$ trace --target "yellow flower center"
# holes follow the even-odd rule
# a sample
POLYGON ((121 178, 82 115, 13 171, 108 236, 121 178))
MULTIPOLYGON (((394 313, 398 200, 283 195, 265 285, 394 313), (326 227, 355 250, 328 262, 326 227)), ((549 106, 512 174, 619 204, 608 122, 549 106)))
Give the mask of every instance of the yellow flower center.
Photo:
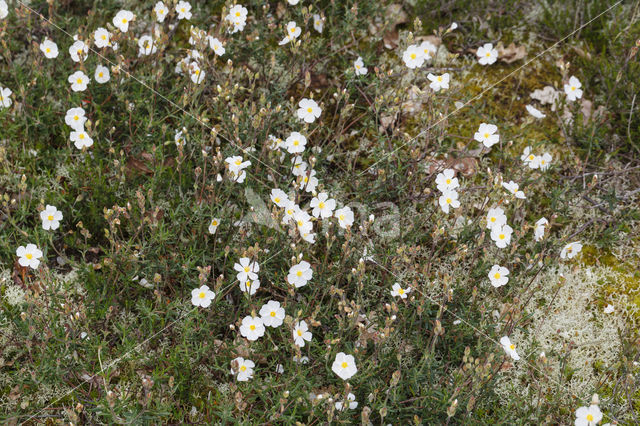
POLYGON ((529 159, 532 160, 534 159, 534 155, 532 153, 530 156, 529 154, 529 159))
POLYGON ((245 370, 246 372, 247 367, 243 365, 240 367, 240 371, 244 372, 245 370))
POLYGON ((77 115, 76 115, 72 118, 76 121, 79 120, 79 116, 77 115))
POLYGON ((248 273, 250 269, 249 267, 244 267, 244 271, 248 273))
POLYGON ((360 65, 356 65, 356 68, 359 69, 362 67, 360 65))
POLYGON ((592 414, 587 414, 586 419, 587 421, 591 422, 595 419, 594 418, 592 414))
POLYGON ((249 325, 251 326, 249 327, 252 331, 256 329, 256 326, 252 324, 253 325, 249 325))
POLYGON ((311 107, 310 106, 307 110, 308 113, 312 113, 312 111, 313 111, 311 107))
POLYGON ((452 200, 451 198, 447 198, 446 201, 447 204, 449 204, 453 201, 452 200))
POLYGON ((292 215, 293 214, 293 210, 291 209, 289 209, 286 211, 288 215, 292 215))
POLYGON ((512 344, 509 346, 510 350, 515 350, 515 345, 512 344))
POLYGON ((80 78, 79 78, 76 80, 77 84, 82 84, 83 80, 80 78))
POLYGON ((48 221, 53 221, 54 219, 53 215, 49 215, 47 218, 48 221))
POLYGON ((505 238, 505 235, 504 234, 500 234, 499 236, 499 240, 500 238, 501 240, 505 238))
POLYGON ((305 223, 301 220, 300 220, 297 222, 298 226, 302 227, 304 224, 305 223))
POLYGON ((417 56, 415 53, 411 53, 410 57, 412 58, 410 59, 416 59, 416 55, 417 56))
POLYGON ((491 222, 495 222, 496 220, 496 218, 495 217, 491 217, 490 220, 491 222))
POLYGON ((292 27, 290 30, 291 33, 295 33, 296 27, 292 27))
POLYGON ((303 276, 302 275, 302 271, 297 271, 296 275, 299 277, 303 276))
POLYGON ((438 76, 437 79, 438 82, 442 82, 442 80, 443 80, 441 76, 438 76))
POLYGON ((106 40, 106 35, 103 35, 101 36, 102 40, 106 40))
POLYGON ((240 12, 236 12, 235 16, 236 14, 236 17, 240 17, 241 15, 241 13, 240 12))
POLYGON ((302 331, 301 330, 297 330, 297 334, 298 336, 302 336, 302 331))
POLYGON ((46 48, 46 53, 50 53, 51 51, 51 49, 50 48, 46 48))
POLYGON ((274 311, 273 310, 270 314, 271 317, 275 317, 276 316, 276 312, 274 311))
POLYGON ((122 21, 123 24, 126 24, 127 23, 127 19, 123 18, 122 21))
POLYGON ((339 219, 342 221, 344 221, 345 217, 342 213, 340 216, 339 214, 339 219))
POLYGON ((202 299, 204 299, 206 296, 205 292, 200 292, 199 294, 199 298, 202 299))
POLYGON ((241 160, 237 160, 236 159, 235 164, 239 166, 240 164, 241 166, 241 160))
POLYGON ((85 137, 85 136, 82 132, 79 136, 79 139, 83 140, 85 137))
POLYGON ((303 182, 307 183, 308 181, 308 177, 305 176, 303 179, 303 182))
POLYGON ((348 363, 347 362, 343 362, 341 365, 342 368, 346 368, 348 367, 348 363))
POLYGON ((101 72, 99 72, 98 75, 99 77, 103 77, 103 73, 101 72))
POLYGON ((494 278, 496 279, 500 279, 501 275, 501 274, 497 272, 497 273, 494 274, 494 278))
POLYGON ((185 7, 181 8, 181 12, 184 13, 185 12, 185 8, 183 8, 185 7))
POLYGON ((398 292, 401 296, 402 295, 405 293, 405 290, 401 288, 398 290, 398 292))
POLYGON ((451 179, 446 179, 446 184, 451 184, 451 179))
POLYGON ((298 146, 299 145, 299 141, 298 140, 294 140, 293 144, 294 146, 298 146))
POLYGON ((277 197, 274 199, 275 203, 278 203, 282 200, 278 197, 277 197))
POLYGON ((427 55, 429 54, 429 49, 425 48, 424 50, 424 54, 427 55))
POLYGON ((320 202, 318 205, 318 206, 320 209, 324 209, 325 205, 325 203, 324 202, 320 202))
POLYGON ((488 57, 492 56, 491 55, 490 51, 489 53, 488 51, 485 56, 488 57))
POLYGON ((489 136, 489 133, 485 133, 484 136, 486 138, 490 137, 489 136))
POLYGON ((576 90, 576 87, 575 86, 571 86, 571 90, 574 91, 576 90))
POLYGON ((28 253, 24 256, 28 259, 31 260, 33 257, 34 256, 30 253, 28 253))

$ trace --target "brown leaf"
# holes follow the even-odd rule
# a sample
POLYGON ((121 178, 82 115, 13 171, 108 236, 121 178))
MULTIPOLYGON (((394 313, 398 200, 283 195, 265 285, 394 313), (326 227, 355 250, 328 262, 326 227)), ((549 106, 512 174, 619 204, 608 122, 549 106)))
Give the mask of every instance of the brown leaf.
POLYGON ((511 63, 524 58, 527 56, 526 48, 522 45, 518 47, 512 42, 505 48, 501 41, 499 42, 496 48, 498 51, 498 58, 502 61, 506 63, 511 63))
POLYGON ((126 164, 126 170, 129 175, 145 174, 150 175, 154 172, 142 161, 132 157, 128 157, 126 164))

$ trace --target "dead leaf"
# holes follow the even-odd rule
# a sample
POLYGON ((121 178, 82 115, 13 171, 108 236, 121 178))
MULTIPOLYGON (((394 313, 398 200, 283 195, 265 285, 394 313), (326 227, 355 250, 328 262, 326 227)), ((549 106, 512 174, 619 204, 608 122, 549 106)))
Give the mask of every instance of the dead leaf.
POLYGON ((530 97, 535 100, 537 100, 542 104, 551 104, 551 110, 554 111, 556 110, 556 103, 559 98, 559 93, 556 89, 551 86, 546 86, 542 89, 538 89, 531 93, 530 97))
POLYGON ((390 49, 395 49, 398 45, 399 36, 397 26, 408 22, 408 16, 400 4, 391 4, 386 8, 385 15, 385 21, 391 25, 386 26, 382 19, 375 22, 371 22, 369 25, 369 30, 371 34, 378 34, 386 29, 383 35, 383 43, 385 48, 390 49))
POLYGON ((411 115, 415 114, 423 109, 422 105, 426 102, 429 96, 426 92, 422 91, 419 87, 414 85, 409 88, 407 100, 401 105, 402 111, 404 113, 411 114, 411 115))
POLYGON ((132 157, 128 157, 126 164, 126 168, 127 174, 132 175, 136 175, 143 174, 150 175, 154 172, 142 161, 132 157))
POLYGON ((438 173, 446 169, 452 169, 466 177, 473 176, 477 171, 478 163, 476 159, 472 157, 467 157, 443 159, 436 159, 432 157, 426 159, 430 163, 426 171, 430 174, 438 173))
POLYGON ((512 42, 505 48, 500 41, 497 46, 498 54, 498 59, 506 63, 511 63, 524 58, 527 56, 526 48, 522 45, 518 47, 512 42))
POLYGON ((424 36, 419 36, 415 38, 416 42, 423 43, 421 42, 427 41, 434 45, 437 49, 442 43, 442 40, 434 35, 428 35, 424 36))

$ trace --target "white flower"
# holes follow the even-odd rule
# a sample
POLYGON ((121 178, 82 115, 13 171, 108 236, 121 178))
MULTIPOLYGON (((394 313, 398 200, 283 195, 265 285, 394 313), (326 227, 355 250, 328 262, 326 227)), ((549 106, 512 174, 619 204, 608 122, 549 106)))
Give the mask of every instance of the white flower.
POLYGON ((303 120, 307 123, 312 123, 318 118, 319 118, 322 111, 315 100, 304 98, 299 103, 299 107, 300 107, 297 111, 297 115, 299 119, 303 120))
POLYGON ((334 216, 338 219, 339 226, 345 229, 352 226, 354 221, 354 213, 349 207, 345 206, 344 208, 338 209, 334 212, 334 216))
POLYGON ((111 35, 108 30, 100 26, 94 33, 94 45, 98 48, 104 48, 110 45, 110 39, 111 35))
POLYGON ((511 342, 509 338, 510 337, 504 336, 500 339, 500 343, 505 351, 513 360, 518 361, 520 358, 516 351, 515 345, 511 343, 511 342))
POLYGON ((394 297, 399 297, 403 299, 406 299, 409 292, 411 292, 411 288, 407 287, 406 289, 403 289, 399 283, 394 283, 392 287, 391 294, 394 297))
POLYGON ((84 109, 80 107, 72 108, 67 111, 65 118, 65 123, 73 129, 77 131, 81 131, 84 129, 84 125, 87 119, 84 109))
POLYGON ((90 80, 88 76, 81 71, 76 71, 68 77, 68 82, 71 83, 71 87, 72 91, 77 92, 86 90, 88 84, 90 80))
POLYGON ((593 426, 598 424, 602 419, 602 413, 597 405, 594 404, 589 407, 581 407, 577 409, 575 413, 576 417, 575 422, 575 426, 593 426))
POLYGON ((241 335, 251 341, 254 341, 263 336, 265 332, 265 328, 261 318, 258 317, 247 316, 243 318, 241 325, 240 330, 241 335))
POLYGON ((332 371, 339 376, 342 380, 347 380, 357 373, 357 367, 353 355, 348 355, 340 351, 336 356, 336 357, 332 365, 332 371))
POLYGON ((430 88, 436 92, 442 89, 448 89, 449 87, 450 76, 448 72, 441 75, 437 76, 431 73, 426 76, 431 81, 430 88))
POLYGON ((79 62, 83 61, 87 58, 88 54, 88 46, 82 40, 77 40, 69 47, 69 51, 71 58, 74 62, 79 62))
POLYGON ((290 5, 296 5, 298 4, 300 0, 287 0, 290 5))
POLYGON ((218 218, 213 218, 210 223, 208 227, 208 232, 211 234, 215 234, 220 223, 220 219, 218 218))
POLYGON ((306 137, 298 132, 292 132, 285 142, 286 143, 287 151, 292 154, 296 153, 300 153, 304 151, 307 141, 306 137))
POLYGON ((176 132, 174 136, 174 141, 177 147, 183 147, 186 142, 186 138, 183 133, 186 133, 186 128, 183 127, 182 130, 176 130, 176 132))
POLYGON ((238 31, 242 31, 244 28, 246 23, 248 10, 244 7, 240 5, 235 5, 230 9, 228 14, 225 16, 225 20, 231 23, 232 27, 230 32, 234 33, 238 31))
POLYGON ((254 295, 256 292, 259 287, 260 289, 260 281, 258 280, 246 280, 248 281, 240 282, 239 285, 240 289, 244 292, 249 294, 250 295, 254 295))
POLYGON ((177 18, 180 20, 187 19, 187 20, 191 19, 192 15, 191 10, 192 6, 187 2, 185 1, 181 1, 176 5, 175 10, 177 13, 177 18))
POLYGON ((238 273, 236 276, 239 282, 244 282, 250 280, 256 280, 258 277, 257 273, 259 272, 259 265, 255 262, 246 257, 244 257, 239 259, 239 263, 234 263, 234 268, 238 273))
POLYGON ((302 186, 305 190, 307 192, 314 192, 319 182, 317 178, 315 177, 316 173, 316 171, 315 170, 311 170, 305 174, 302 178, 302 186))
POLYGON ((544 153, 542 156, 538 157, 538 161, 540 170, 545 171, 549 168, 552 160, 552 156, 548 153, 544 153))
POLYGON ((366 75, 368 72, 368 68, 364 67, 364 63, 362 57, 358 57, 356 61, 354 62, 355 74, 358 75, 366 75))
POLYGON ((274 327, 274 328, 278 327, 282 324, 285 317, 285 310, 281 307, 279 302, 275 301, 269 301, 261 307, 259 313, 263 322, 264 326, 274 327))
POLYGON ((131 11, 125 10, 120 10, 113 19, 113 25, 121 31, 123 32, 127 32, 129 28, 129 23, 134 19, 134 15, 131 11))
POLYGON ((151 36, 147 35, 143 35, 138 41, 139 51, 138 56, 149 55, 157 52, 157 47, 154 42, 151 36))
POLYGON ((505 214, 503 209, 499 207, 495 208, 492 208, 488 210, 486 221, 487 219, 487 223, 486 228, 491 229, 497 226, 501 226, 507 223, 507 218, 505 214))
POLYGON ((295 346, 304 347, 305 345, 305 341, 311 341, 312 337, 312 333, 308 331, 308 324, 303 320, 296 323, 293 330, 293 337, 295 346))
POLYGON ((535 224, 534 231, 534 235, 535 241, 539 241, 543 239, 545 233, 546 227, 549 223, 547 219, 543 217, 542 218, 538 220, 535 224))
POLYGON ((38 249, 36 245, 28 243, 26 247, 22 246, 18 247, 15 254, 19 257, 18 262, 21 266, 26 267, 30 267, 33 269, 37 269, 40 263, 40 259, 43 255, 42 251, 38 249))
POLYGON ((5 0, 0 0, 0 19, 4 19, 8 16, 9 10, 8 11, 8 6, 5 0))
POLYGON ((499 142, 499 135, 496 133, 498 129, 496 125, 493 124, 481 123, 478 130, 474 135, 474 139, 479 142, 482 142, 485 147, 489 148, 499 142))
POLYGON ((283 45, 288 43, 296 39, 301 34, 301 30, 294 21, 290 21, 287 25, 286 30, 286 35, 279 43, 279 45, 283 45))
POLYGON ((425 58, 422 49, 417 45, 409 45, 403 53, 402 57, 405 64, 408 68, 413 69, 420 67, 424 64, 425 58))
POLYGON ((242 382, 247 381, 253 377, 255 363, 250 360, 246 360, 241 357, 237 357, 232 361, 232 365, 233 365, 237 368, 236 372, 232 367, 231 372, 232 374, 236 374, 236 380, 242 382))
POLYGON ((59 52, 58 48, 55 42, 47 38, 46 37, 40 45, 40 49, 43 53, 45 57, 50 59, 55 58, 58 56, 59 52))
POLYGON ((613 313, 615 309, 613 305, 609 304, 606 304, 608 305, 604 308, 603 312, 608 314, 613 313))
POLYGON ((577 254, 581 252, 583 245, 579 242, 573 242, 564 246, 562 250, 561 249, 560 257, 563 259, 570 259, 574 258, 577 254))
POLYGON ((491 239, 495 242, 497 247, 501 248, 505 248, 510 243, 513 230, 509 225, 505 224, 501 226, 496 226, 491 229, 491 239))
POLYGON ((94 76, 94 78, 98 84, 103 84, 110 80, 110 73, 108 68, 102 65, 97 65, 94 76))
POLYGON ((215 297, 215 293, 209 289, 208 285, 204 285, 199 288, 193 289, 191 293, 192 297, 191 301, 193 305, 201 307, 206 308, 210 306, 212 301, 215 297))
POLYGON ((339 411, 343 411, 347 409, 347 407, 348 406, 349 409, 353 409, 357 408, 358 404, 358 402, 354 400, 356 399, 355 395, 353 393, 349 392, 346 400, 347 406, 344 405, 346 404, 342 401, 339 401, 335 402, 335 409, 339 411))
POLYGON ((479 64, 484 65, 490 65, 496 62, 498 55, 498 51, 493 47, 492 43, 486 43, 478 49, 476 53, 478 57, 479 64))
POLYGON ((310 203, 310 207, 313 209, 312 212, 313 216, 317 218, 320 217, 323 219, 333 216, 333 211, 336 207, 336 201, 333 199, 329 199, 327 193, 321 192, 318 196, 313 198, 310 203))
POLYGON ((535 169, 539 167, 539 161, 537 156, 533 154, 530 147, 528 145, 523 151, 523 153, 520 158, 523 162, 529 166, 530 168, 535 169))
POLYGON ((311 280, 313 275, 313 271, 310 264, 306 261, 302 261, 299 263, 291 267, 287 276, 287 280, 290 284, 295 286, 297 288, 304 286, 311 280))
POLYGON ((56 207, 51 205, 47 205, 45 210, 41 211, 40 215, 42 222, 42 226, 44 230, 55 230, 59 228, 60 222, 63 218, 63 214, 56 207))
POLYGON ((196 84, 201 84, 204 79, 206 74, 204 70, 203 70, 198 66, 196 62, 192 62, 189 66, 189 72, 191 81, 196 84))
POLYGON ((279 207, 285 207, 287 202, 288 201, 289 201, 287 194, 283 191, 277 188, 275 188, 271 190, 270 199, 279 207))
MULTIPOLYGON (((425 61, 431 60, 433 56, 435 56, 437 49, 435 45, 428 41, 423 41, 419 46, 419 48, 425 61)), ((448 81, 448 74, 446 74, 447 76, 447 83, 448 81)), ((448 88, 448 85, 447 87, 444 88, 448 88)))
POLYGON ((452 169, 446 169, 437 175, 436 178, 437 189, 442 192, 450 191, 454 191, 460 186, 458 180, 455 176, 455 171, 452 169))
POLYGON ((541 111, 537 109, 531 105, 526 105, 525 107, 529 114, 538 119, 541 119, 546 117, 546 114, 545 114, 541 111))
POLYGON ((12 90, 8 88, 4 88, 0 86, 0 106, 4 108, 9 108, 12 104, 13 100, 12 102, 11 96, 12 94, 12 90))
POLYGON ((324 20, 320 15, 314 13, 313 18, 313 26, 316 31, 320 33, 322 33, 323 32, 324 20))
POLYGON ((511 180, 512 181, 502 183, 503 188, 505 189, 517 198, 520 199, 525 199, 526 197, 523 191, 519 190, 519 185, 513 181, 511 180))
POLYGON ((509 270, 507 268, 497 265, 493 265, 488 275, 492 286, 496 288, 506 285, 508 281, 509 270))
POLYGON ((307 212, 302 210, 298 208, 294 214, 293 218, 300 233, 302 234, 311 232, 313 227, 313 223, 311 221, 311 216, 307 212))
POLYGON ((293 357, 293 361, 297 363, 304 364, 308 364, 309 360, 310 359, 306 356, 298 357, 297 355, 293 357))
POLYGON ((572 102, 576 100, 581 98, 583 94, 583 90, 581 88, 581 83, 575 76, 571 76, 568 83, 564 85, 564 90, 568 100, 572 102))
POLYGON ((458 199, 458 193, 454 190, 448 190, 443 192, 439 199, 439 204, 443 212, 448 214, 451 208, 457 208, 461 205, 458 199))
POLYGON ((225 161, 228 165, 229 169, 232 173, 237 173, 250 166, 251 162, 248 160, 243 162, 243 157, 239 156, 233 156, 225 159, 225 161))
POLYGON ((210 47, 214 52, 217 56, 221 56, 225 54, 225 49, 221 41, 217 38, 216 38, 209 36, 207 39, 210 47))
POLYGON ((156 16, 156 20, 161 23, 164 22, 165 19, 169 12, 169 10, 165 4, 161 1, 158 1, 155 6, 153 10, 156 16))
POLYGON ((91 147, 93 144, 93 139, 83 130, 78 131, 72 131, 70 135, 70 139, 78 149, 81 149, 91 147))
POLYGON ((296 156, 292 158, 293 167, 292 165, 292 174, 295 176, 304 176, 306 173, 308 167, 308 163, 304 161, 302 157, 300 156, 296 156))

